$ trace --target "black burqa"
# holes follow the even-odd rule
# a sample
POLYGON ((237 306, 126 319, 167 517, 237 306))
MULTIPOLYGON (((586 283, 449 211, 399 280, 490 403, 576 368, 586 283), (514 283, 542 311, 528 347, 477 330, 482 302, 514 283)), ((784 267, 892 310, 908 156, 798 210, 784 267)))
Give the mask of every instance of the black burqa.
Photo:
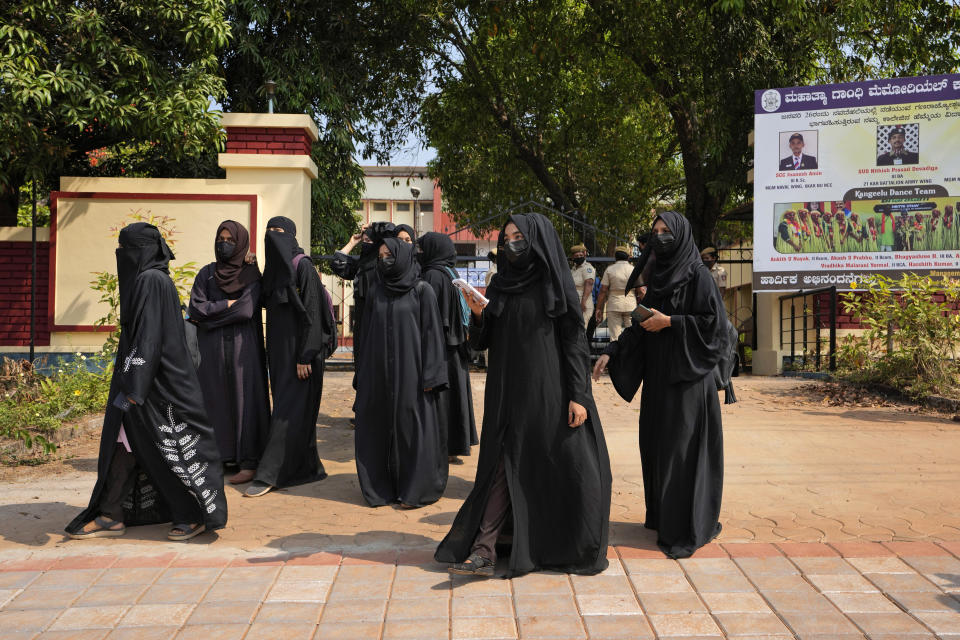
POLYGON ((646 526, 657 531, 659 547, 670 557, 685 558, 718 535, 723 479, 722 421, 714 370, 728 346, 726 314, 718 290, 693 241, 689 222, 677 212, 665 212, 659 216, 675 236, 674 250, 657 256, 650 272, 644 304, 671 317, 671 326, 658 332, 648 332, 638 325, 629 326, 606 351, 611 357, 608 371, 619 394, 630 401, 642 383, 639 436, 646 508, 646 526))
POLYGON ((262 280, 263 304, 266 309, 266 349, 273 403, 267 440, 254 480, 278 487, 287 487, 323 479, 326 474, 318 456, 316 442, 316 426, 321 400, 325 359, 336 349, 336 329, 325 289, 310 258, 304 255, 297 241, 295 224, 286 217, 276 217, 268 220, 267 227, 284 228, 284 232, 267 230, 265 238, 265 266, 262 280), (297 364, 311 364, 312 374, 303 381, 297 377, 297 364))
POLYGON ((469 373, 469 347, 467 329, 463 321, 460 292, 451 281, 460 276, 455 268, 456 260, 455 243, 445 234, 430 231, 417 241, 421 252, 418 256, 422 269, 421 277, 432 287, 437 298, 443 331, 448 377, 448 388, 440 393, 438 405, 438 420, 447 432, 447 448, 449 455, 469 455, 471 446, 479 443, 474 414, 472 394, 469 373))
POLYGON ((117 255, 121 329, 101 438, 97 481, 88 507, 66 527, 68 532, 77 532, 100 513, 100 502, 104 493, 121 426, 137 463, 137 478, 124 502, 124 522, 128 525, 148 524, 171 521, 179 525, 204 523, 209 531, 224 527, 228 518, 220 458, 213 430, 208 421, 196 372, 187 347, 179 297, 167 267, 173 256, 156 227, 145 223, 133 223, 120 231, 117 255))
POLYGON ((512 509, 513 535, 508 574, 517 575, 542 568, 591 575, 606 569, 611 485, 609 458, 591 387, 589 355, 579 302, 561 241, 549 220, 540 214, 511 215, 510 219, 529 241, 529 248, 515 264, 505 257, 502 231, 498 245, 497 272, 486 291, 490 301, 478 322, 474 315, 470 342, 475 350, 489 349, 481 442, 475 485, 434 557, 441 562, 462 562, 467 558, 476 538, 499 463, 503 463, 512 509), (587 408, 587 421, 578 428, 568 427, 568 404, 571 400, 587 408))
POLYGON ((337 250, 331 263, 331 269, 335 275, 346 280, 352 280, 354 305, 351 316, 355 370, 352 388, 357 389, 357 370, 356 365, 359 361, 359 348, 362 332, 362 321, 366 300, 376 278, 377 253, 384 237, 395 237, 395 226, 390 222, 372 222, 363 233, 370 242, 360 242, 360 252, 357 257, 337 250))
POLYGON ((231 256, 221 256, 200 270, 193 285, 189 307, 189 319, 198 326, 197 339, 201 358, 198 373, 208 415, 215 431, 222 460, 238 464, 242 469, 256 469, 266 438, 270 415, 260 296, 261 291, 259 267, 245 261, 250 245, 248 231, 240 223, 227 220, 218 227, 215 243, 219 241, 220 234, 225 228, 232 235, 234 247, 231 256))
POLYGON ((378 265, 378 281, 370 292, 363 321, 365 326, 360 354, 356 410, 355 453, 360 488, 370 506, 398 503, 414 506, 430 504, 439 499, 446 486, 448 472, 446 434, 437 419, 438 391, 447 385, 447 368, 444 356, 443 333, 435 296, 431 287, 419 279, 413 246, 393 237, 383 240, 396 262, 388 268, 378 265))

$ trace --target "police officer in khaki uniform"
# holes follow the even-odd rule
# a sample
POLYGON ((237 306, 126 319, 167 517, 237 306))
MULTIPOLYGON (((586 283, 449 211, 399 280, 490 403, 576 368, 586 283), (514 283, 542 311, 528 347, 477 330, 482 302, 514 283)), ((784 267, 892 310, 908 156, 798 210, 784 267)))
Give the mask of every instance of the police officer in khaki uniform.
POLYGON ((585 245, 580 244, 570 248, 570 256, 573 263, 572 274, 577 293, 580 298, 584 323, 585 327, 593 314, 594 306, 592 292, 596 275, 595 268, 586 261, 587 251, 585 245))
POLYGON ((602 321, 606 311, 608 333, 611 341, 616 341, 624 329, 632 324, 630 316, 636 305, 636 298, 633 292, 629 296, 625 294, 626 285, 633 271, 633 266, 629 263, 630 249, 625 246, 616 246, 615 251, 616 261, 606 269, 601 280, 601 287, 597 302, 596 318, 598 322, 602 321))
POLYGON ((707 266, 713 278, 719 289, 722 297, 727 286, 727 275, 725 269, 718 264, 718 253, 716 249, 712 247, 708 247, 701 252, 701 258, 705 266, 707 266))

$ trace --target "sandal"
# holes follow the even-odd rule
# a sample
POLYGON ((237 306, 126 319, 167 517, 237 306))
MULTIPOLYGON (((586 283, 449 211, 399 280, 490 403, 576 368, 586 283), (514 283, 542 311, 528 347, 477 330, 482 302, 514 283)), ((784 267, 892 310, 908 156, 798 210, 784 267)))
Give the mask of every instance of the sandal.
POLYGON ((188 540, 202 533, 206 530, 204 523, 195 525, 185 524, 174 524, 167 536, 169 540, 176 541, 183 541, 188 540))
POLYGON ((69 537, 73 539, 85 539, 103 537, 115 537, 124 536, 126 527, 123 522, 109 519, 102 516, 96 516, 92 522, 96 525, 96 528, 88 531, 82 529, 77 532, 68 532, 69 537), (116 524, 121 524, 120 528, 114 528, 116 524))
POLYGON ((491 560, 473 552, 463 563, 456 563, 448 568, 449 573, 457 575, 463 575, 483 577, 492 577, 494 573, 494 564, 491 560))

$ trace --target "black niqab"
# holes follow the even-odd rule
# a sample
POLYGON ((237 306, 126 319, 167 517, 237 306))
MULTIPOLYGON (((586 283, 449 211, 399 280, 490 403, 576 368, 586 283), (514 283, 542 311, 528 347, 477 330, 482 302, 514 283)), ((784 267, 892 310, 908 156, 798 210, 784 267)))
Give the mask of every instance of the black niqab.
POLYGON ((141 273, 154 269, 169 273, 168 263, 173 260, 174 256, 156 226, 143 222, 137 222, 124 227, 119 234, 119 247, 116 251, 118 282, 118 287, 120 294, 120 319, 122 326, 134 321, 134 310, 135 282, 141 273))
POLYGON ((692 229, 688 220, 677 212, 669 211, 660 214, 657 219, 662 219, 674 236, 674 244, 669 252, 657 255, 647 286, 648 292, 658 296, 674 291, 693 278, 694 274, 703 264, 700 253, 693 240, 692 229))
POLYGON ((503 307, 503 294, 521 293, 539 280, 542 284, 546 314, 553 319, 568 313, 582 320, 578 295, 572 281, 566 255, 558 234, 548 218, 538 213, 512 214, 507 222, 513 222, 528 242, 528 248, 515 263, 508 261, 504 248, 506 223, 498 239, 497 272, 487 289, 487 297, 491 300, 487 312, 494 316, 500 315, 503 307))
MULTIPOLYGON (((293 265, 293 260, 296 255, 304 253, 293 233, 267 230, 265 237, 265 251, 266 261, 262 281, 263 298, 265 302, 274 301, 281 304, 289 301, 297 305, 299 298, 294 291, 292 296, 290 290, 295 288, 297 280, 293 265)), ((277 219, 271 219, 270 226, 280 226, 272 223, 277 219)))
POLYGON ((378 277, 381 283, 390 295, 401 295, 406 293, 416 284, 420 274, 418 266, 414 258, 414 245, 405 242, 396 238, 385 238, 383 242, 395 259, 395 263, 385 270, 378 269, 378 277))
POLYGON ((295 223, 290 219, 284 216, 274 216, 268 220, 267 225, 266 225, 268 229, 273 228, 280 228, 286 233, 296 237, 297 228, 295 223))
POLYGON ((225 293, 229 295, 237 294, 253 283, 259 280, 260 276, 259 268, 254 264, 250 264, 245 261, 250 245, 249 234, 245 227, 236 221, 228 220, 221 223, 217 229, 215 243, 219 241, 220 233, 225 229, 229 231, 235 244, 234 250, 230 257, 224 260, 217 256, 214 277, 218 287, 225 293))
POLYGON ((435 278, 437 283, 450 283, 450 287, 434 285, 437 296, 440 313, 446 336, 446 345, 459 345, 466 341, 466 330, 461 312, 461 295, 456 288, 452 286, 452 279, 460 277, 455 268, 456 260, 456 249, 452 240, 446 234, 435 232, 427 232, 417 242, 422 252, 418 255, 422 271, 422 277, 433 285, 435 278))

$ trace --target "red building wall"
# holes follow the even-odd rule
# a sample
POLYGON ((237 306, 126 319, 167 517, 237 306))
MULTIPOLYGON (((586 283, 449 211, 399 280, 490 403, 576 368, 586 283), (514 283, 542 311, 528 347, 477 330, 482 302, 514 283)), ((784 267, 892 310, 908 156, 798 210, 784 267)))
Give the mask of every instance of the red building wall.
MULTIPOLYGON (((0 346, 30 346, 31 242, 9 241, 1 241, 0 246, 0 316, 0 346)), ((37 253, 36 346, 46 346, 50 344, 50 335, 48 314, 49 260, 49 242, 37 242, 37 253)))

